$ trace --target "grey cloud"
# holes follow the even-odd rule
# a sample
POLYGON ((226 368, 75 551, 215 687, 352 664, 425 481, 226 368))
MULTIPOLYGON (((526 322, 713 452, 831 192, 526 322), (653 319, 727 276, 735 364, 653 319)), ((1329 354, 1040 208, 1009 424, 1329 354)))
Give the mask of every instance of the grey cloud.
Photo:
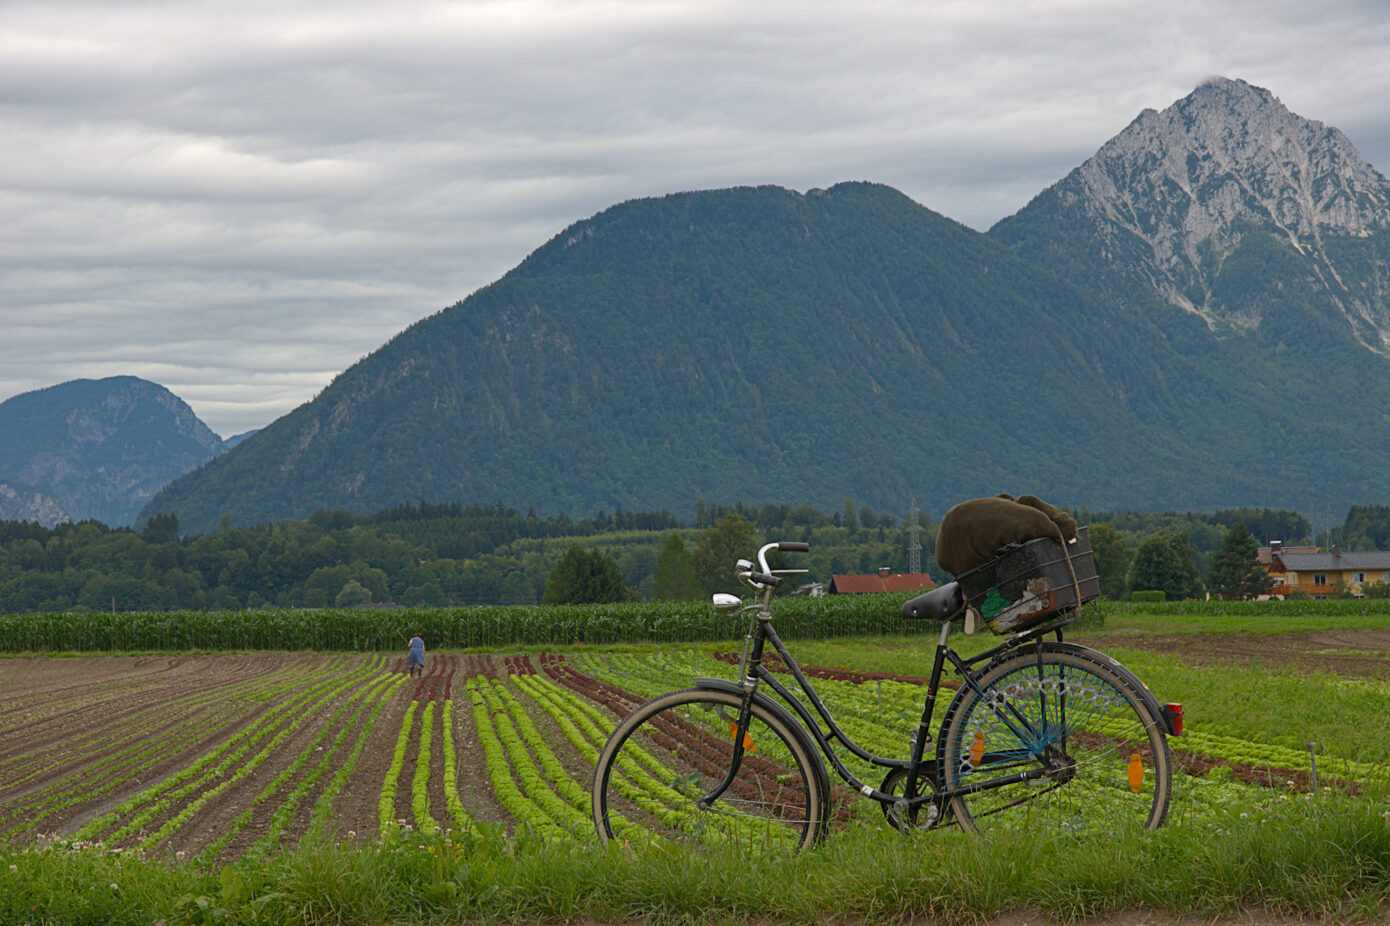
POLYGON ((1390 166, 1390 118, 1379 104, 1390 90, 1390 36, 1378 3, 1233 0, 1152 4, 1123 0, 949 3, 883 2, 591 2, 339 3, 77 1, 8 4, 0 29, 0 312, 0 397, 81 376, 136 373, 170 386, 223 435, 261 426, 318 392, 335 374, 409 324, 496 278, 568 224, 625 199, 690 189, 768 182, 802 190, 855 178, 889 183, 934 210, 983 230, 1065 174, 1147 107, 1163 108, 1213 73, 1267 86, 1298 113, 1341 127, 1374 165, 1390 166))

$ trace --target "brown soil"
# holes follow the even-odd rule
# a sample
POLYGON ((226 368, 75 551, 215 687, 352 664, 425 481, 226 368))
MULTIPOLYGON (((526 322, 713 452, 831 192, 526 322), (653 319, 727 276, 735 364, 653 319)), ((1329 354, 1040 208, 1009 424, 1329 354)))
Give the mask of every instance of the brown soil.
POLYGON ((1328 672, 1341 676, 1382 678, 1390 675, 1390 630, 1348 630, 1271 634, 1160 634, 1114 631, 1089 637, 1079 636, 1067 638, 1100 649, 1123 647, 1177 654, 1192 665, 1253 664, 1276 668, 1288 668, 1307 673, 1328 672))

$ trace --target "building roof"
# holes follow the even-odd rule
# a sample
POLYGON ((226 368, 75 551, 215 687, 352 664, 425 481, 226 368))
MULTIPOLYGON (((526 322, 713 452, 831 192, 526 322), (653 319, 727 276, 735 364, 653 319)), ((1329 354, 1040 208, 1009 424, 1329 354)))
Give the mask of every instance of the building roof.
POLYGON ((1265 566, 1271 565, 1273 556, 1282 553, 1287 554, 1291 553, 1308 554, 1321 552, 1321 548, 1316 546, 1282 546, 1273 548, 1268 546, 1259 548, 1257 554, 1259 564, 1265 566))
POLYGON ((1330 572, 1352 570, 1364 571, 1373 570, 1390 570, 1390 551, 1369 551, 1371 552, 1319 553, 1303 553, 1283 552, 1275 556, 1286 572, 1330 572))
POLYGON ((936 583, 926 574, 885 574, 882 572, 873 574, 833 575, 828 591, 833 594, 856 594, 913 591, 926 591, 936 588, 936 583))

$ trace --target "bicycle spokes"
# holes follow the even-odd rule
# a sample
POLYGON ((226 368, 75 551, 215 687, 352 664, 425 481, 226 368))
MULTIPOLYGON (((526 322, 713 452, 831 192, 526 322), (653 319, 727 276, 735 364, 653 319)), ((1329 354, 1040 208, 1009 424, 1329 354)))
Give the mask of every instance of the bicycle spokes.
POLYGON ((1165 813, 1170 785, 1168 751, 1158 723, 1126 677, 1079 649, 1058 648, 1022 653, 990 669, 962 703, 945 738, 946 790, 961 790, 952 807, 977 831, 997 824, 979 822, 988 817, 1034 825, 1047 819, 1058 831, 1111 830, 1123 825, 1157 826, 1165 813))

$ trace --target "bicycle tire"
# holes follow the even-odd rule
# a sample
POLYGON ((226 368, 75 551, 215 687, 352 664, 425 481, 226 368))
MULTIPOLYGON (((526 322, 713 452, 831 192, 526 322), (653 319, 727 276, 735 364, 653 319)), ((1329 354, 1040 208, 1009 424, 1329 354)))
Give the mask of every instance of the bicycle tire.
POLYGON ((1154 714, 1132 675, 1108 657, 1085 648, 1048 641, 1016 652, 985 671, 979 680, 979 691, 964 685, 948 716, 941 749, 946 790, 982 784, 1022 772, 1045 771, 1042 777, 958 795, 950 801, 954 817, 967 830, 985 836, 1001 829, 1042 826, 1056 833, 1111 833, 1134 828, 1156 829, 1165 819, 1171 794, 1172 760, 1162 720, 1154 714))
POLYGON ((829 794, 817 775, 814 748, 804 731, 755 701, 737 777, 712 806, 703 810, 697 802, 725 777, 731 762, 741 696, 730 692, 698 688, 670 692, 641 705, 615 729, 598 757, 592 791, 593 816, 600 841, 619 840, 631 845, 671 844, 690 849, 706 848, 722 850, 739 847, 758 852, 795 852, 817 841, 822 832, 829 794))

